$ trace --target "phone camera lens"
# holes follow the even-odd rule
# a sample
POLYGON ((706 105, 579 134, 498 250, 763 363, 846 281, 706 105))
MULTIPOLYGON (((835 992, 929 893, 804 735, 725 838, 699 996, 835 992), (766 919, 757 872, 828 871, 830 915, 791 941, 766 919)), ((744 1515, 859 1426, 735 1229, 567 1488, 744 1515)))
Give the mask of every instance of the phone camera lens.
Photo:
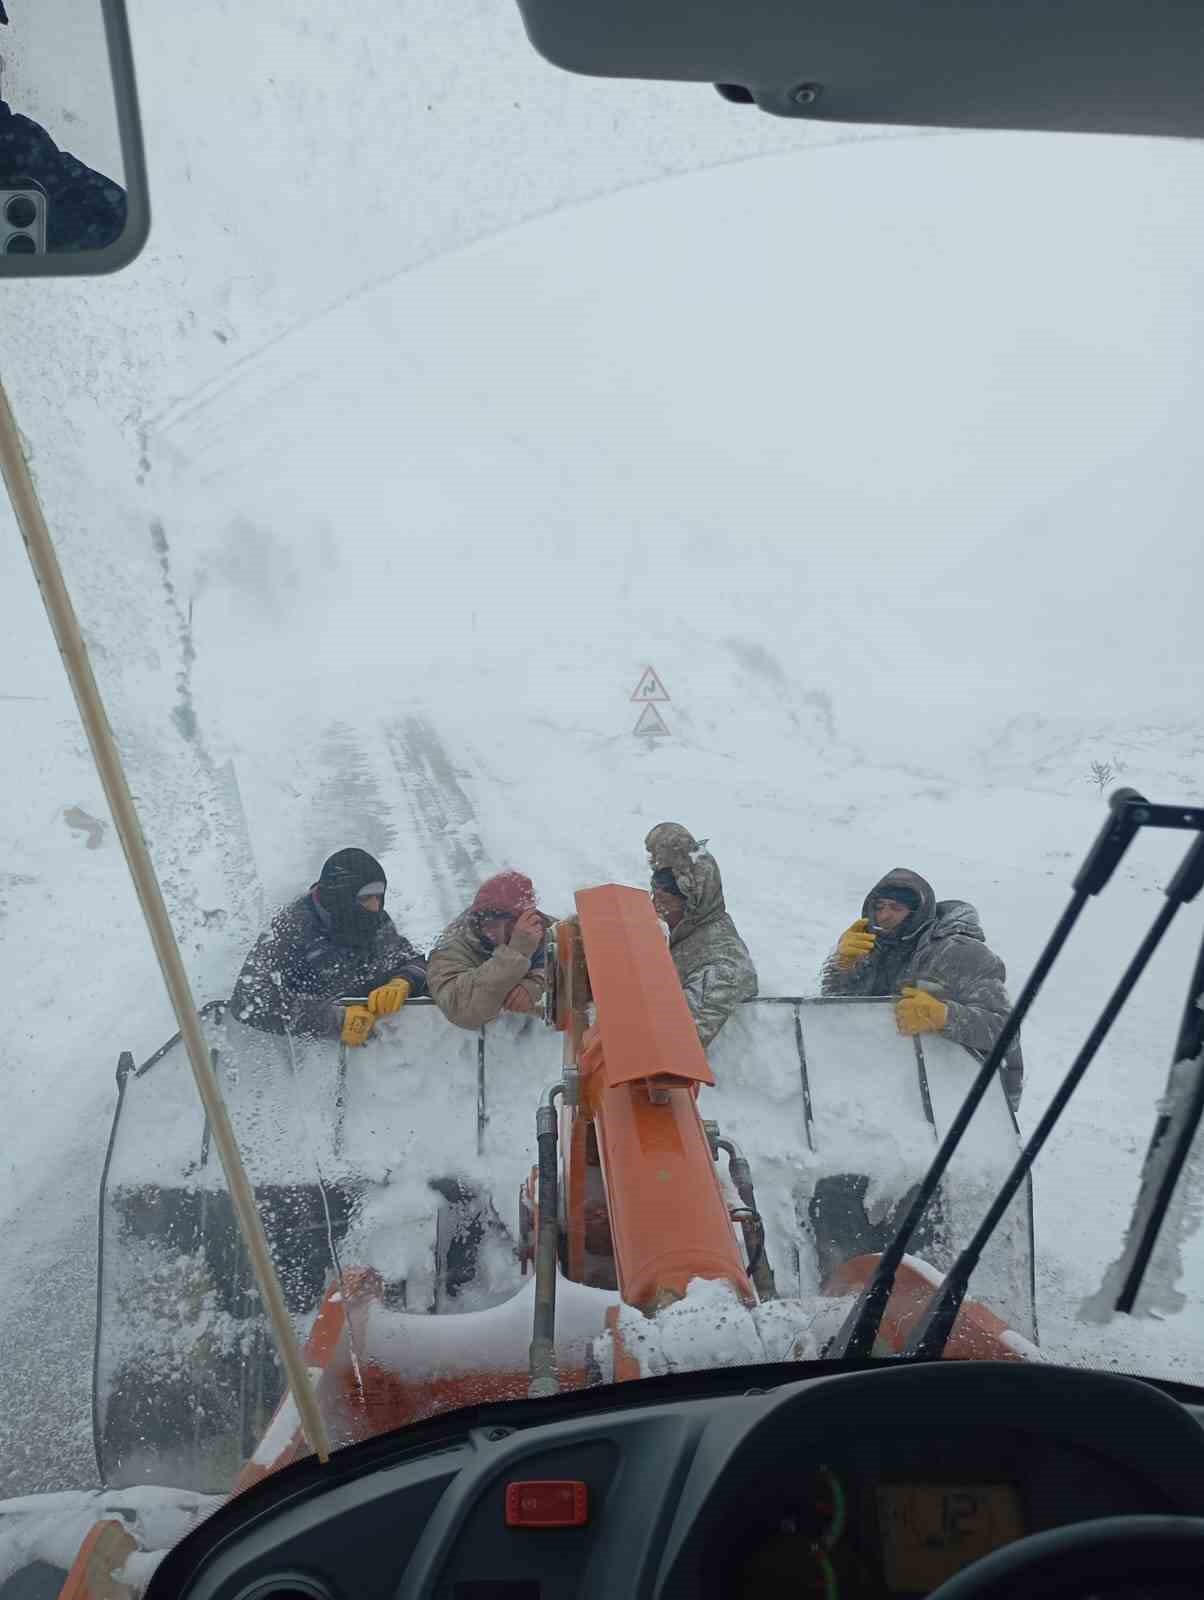
POLYGON ((10 225, 17 228, 27 228, 35 221, 37 209, 33 200, 26 195, 17 195, 10 199, 5 208, 5 217, 10 225))
POLYGON ((7 241, 5 247, 5 254, 31 254, 36 253, 37 246, 35 241, 29 234, 14 234, 7 241))

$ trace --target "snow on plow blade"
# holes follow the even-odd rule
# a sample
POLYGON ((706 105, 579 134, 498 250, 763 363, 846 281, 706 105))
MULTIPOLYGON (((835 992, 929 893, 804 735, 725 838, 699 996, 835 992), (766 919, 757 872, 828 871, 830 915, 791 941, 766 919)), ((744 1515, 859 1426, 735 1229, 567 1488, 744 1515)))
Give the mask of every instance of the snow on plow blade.
MULTIPOLYGON (((387 1305, 422 1312, 478 1309, 512 1295, 522 1284, 512 1239, 492 1206, 496 1196, 510 1221, 531 1162, 538 1094, 560 1071, 561 1039, 533 1018, 505 1018, 479 1033, 454 1028, 429 1003, 411 1002, 365 1049, 341 1053, 334 1042, 280 1038, 245 1028, 215 1003, 202 1011, 206 1038, 255 1192, 289 1311, 303 1341, 328 1286, 342 1268, 371 1265, 382 1277, 387 1305), (489 1105, 490 1084, 505 1085, 505 1104, 489 1105)), ((206 1492, 226 1491, 268 1426, 285 1387, 183 1046, 176 1038, 136 1070, 125 1056, 101 1195, 93 1434, 101 1481, 110 1487, 167 1482, 206 1492)))
MULTIPOLYGON (((563 1039, 534 1017, 504 1017, 477 1033, 452 1027, 430 1003, 410 1002, 362 1051, 256 1033, 209 1005, 203 1019, 216 1070, 258 1199, 286 1300, 302 1342, 339 1270, 370 1267, 380 1276, 385 1307, 408 1312, 457 1313, 497 1306, 523 1287, 516 1249, 520 1192, 534 1160, 536 1107, 542 1090, 560 1078, 563 1039)), ((161 1482, 209 1493, 225 1492, 266 1433, 285 1389, 182 1045, 174 1039, 139 1069, 124 1061, 101 1197, 94 1424, 100 1481, 110 1487, 161 1482)), ((966 1052, 939 1039, 924 1039, 924 1077, 912 1041, 900 1038, 884 1003, 760 1000, 744 1005, 709 1051, 718 1086, 702 1090, 701 1110, 749 1157, 779 1295, 815 1295, 842 1261, 878 1249, 978 1069, 966 1052)), ((946 1180, 935 1222, 911 1249, 942 1269, 977 1224, 1018 1143, 1002 1091, 991 1090, 946 1180)), ((993 1242, 972 1291, 1021 1335, 1034 1339, 1030 1202, 1026 1189, 993 1242)))
MULTIPOLYGON (((890 999, 765 999, 746 1005, 731 1019, 708 1052, 718 1084, 702 1093, 701 1110, 741 1144, 752 1163, 771 1264, 786 1293, 818 1293, 844 1262, 884 1249, 981 1065, 965 1048, 930 1033, 915 1039, 898 1034, 890 999)), ((971 1237, 1020 1151, 1019 1134, 1001 1085, 996 1079, 975 1114, 910 1251, 943 1272, 971 1237)), ((1023 1186, 983 1255, 970 1292, 1026 1340, 1037 1341, 1031 1181, 1023 1186)))

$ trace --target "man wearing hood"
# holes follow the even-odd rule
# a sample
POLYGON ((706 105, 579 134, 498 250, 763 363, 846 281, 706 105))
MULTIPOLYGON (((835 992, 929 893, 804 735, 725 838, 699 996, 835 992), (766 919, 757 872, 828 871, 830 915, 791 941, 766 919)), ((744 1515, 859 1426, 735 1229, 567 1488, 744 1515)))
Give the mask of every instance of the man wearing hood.
POLYGON ((350 1046, 364 1045, 379 1016, 397 1012, 408 998, 426 993, 426 959, 400 935, 384 908, 387 881, 381 864, 363 849, 347 848, 331 856, 307 893, 278 912, 246 959, 229 1004, 237 1020, 268 1032, 337 1038, 350 1046), (340 997, 366 997, 366 1004, 343 1006, 335 1003, 340 997))
MULTIPOLYGON (((931 884, 909 869, 895 869, 884 876, 865 898, 861 917, 846 930, 823 968, 822 991, 825 995, 897 995, 896 1027, 906 1035, 937 1031, 984 1060, 996 1042, 1010 1010, 1004 962, 987 947, 976 908, 961 900, 937 902, 931 884)), ((1000 1074, 1011 1109, 1016 1110, 1022 1090, 1023 1064, 1018 1039, 1009 1050, 1000 1074)))
POLYGON ((725 907, 721 875, 716 861, 706 848, 706 841, 696 841, 684 826, 663 822, 652 829, 644 840, 652 870, 652 897, 657 914, 669 929, 669 948, 703 1047, 709 1046, 737 1005, 757 995, 757 975, 750 955, 725 907))
POLYGON ((495 1019, 503 1010, 518 1013, 535 1012, 545 992, 546 929, 551 920, 539 911, 531 879, 513 870, 499 873, 482 884, 469 907, 441 934, 430 956, 428 974, 430 995, 451 1023, 473 1030, 495 1019))

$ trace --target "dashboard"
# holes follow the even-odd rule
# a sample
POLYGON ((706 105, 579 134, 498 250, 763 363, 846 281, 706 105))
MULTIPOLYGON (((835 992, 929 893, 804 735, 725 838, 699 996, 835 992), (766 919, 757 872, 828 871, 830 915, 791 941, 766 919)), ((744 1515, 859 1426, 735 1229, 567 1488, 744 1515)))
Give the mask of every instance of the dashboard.
POLYGON ((944 1427, 885 1430, 871 1439, 817 1445, 800 1461, 795 1451, 773 1462, 731 1503, 700 1565, 699 1593, 720 1596, 846 1596, 877 1600, 924 1596, 972 1562, 1025 1535, 1096 1517, 1173 1509, 1136 1474, 1067 1443, 1015 1428, 944 1427))
POLYGON ((1199 1515, 1204 1508, 1204 1432, 1199 1415, 1150 1382, 1036 1364, 876 1362, 834 1372, 829 1365, 686 1375, 452 1415, 338 1452, 327 1466, 302 1462, 231 1501, 163 1560, 146 1600, 401 1600, 558 1600, 570 1596, 642 1596, 663 1600, 784 1596, 893 1600, 924 1596, 988 1552, 1031 1534, 1116 1515, 1199 1515))

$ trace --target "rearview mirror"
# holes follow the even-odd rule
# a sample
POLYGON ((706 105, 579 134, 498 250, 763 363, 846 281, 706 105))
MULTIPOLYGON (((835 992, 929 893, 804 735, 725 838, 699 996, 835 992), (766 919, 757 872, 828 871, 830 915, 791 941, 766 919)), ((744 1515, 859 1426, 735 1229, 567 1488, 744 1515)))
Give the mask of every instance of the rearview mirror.
POLYGON ((130 263, 141 250, 149 230, 149 206, 131 52, 123 0, 0 0, 0 276, 22 277, 108 273, 130 263))
POLYGON ((1200 65, 1204 42, 1204 7, 1195 0, 881 0, 607 0, 517 0, 533 46, 553 65, 592 76, 713 83, 727 99, 783 116, 844 123, 1196 136, 1204 134, 1200 65))

